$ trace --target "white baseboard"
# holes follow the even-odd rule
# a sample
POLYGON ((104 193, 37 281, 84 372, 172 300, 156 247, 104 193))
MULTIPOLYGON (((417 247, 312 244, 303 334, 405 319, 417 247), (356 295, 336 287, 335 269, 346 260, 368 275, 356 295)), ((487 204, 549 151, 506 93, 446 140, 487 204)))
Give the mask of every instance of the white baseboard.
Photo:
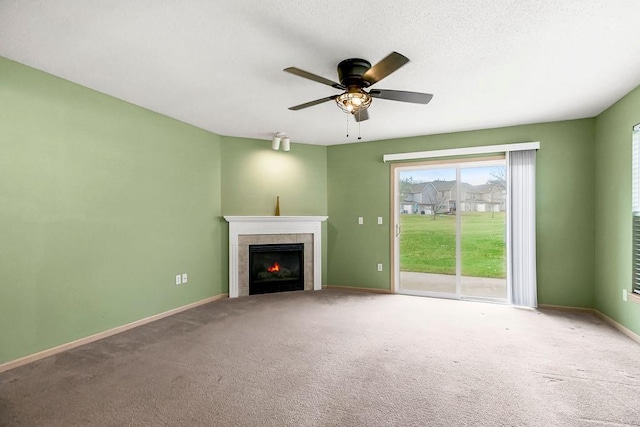
POLYGON ((198 301, 151 316, 120 326, 79 339, 48 349, 7 362, 0 364, 0 373, 4 372, 35 361, 93 342, 103 339, 148 323, 206 304, 228 296, 228 294, 224 293, 198 301))
POLYGON ((576 312, 587 313, 595 314, 595 310, 593 308, 589 308, 577 307, 557 305, 543 304, 538 304, 538 308, 542 309, 546 309, 560 311, 576 312))
POLYGON ((360 287, 340 286, 328 285, 323 288, 328 289, 332 289, 352 291, 365 292, 383 294, 388 294, 392 293, 390 290, 386 289, 368 288, 360 287))
POLYGON ((616 321, 597 310, 593 310, 594 314, 605 322, 633 340, 640 344, 640 335, 637 334, 616 321))
POLYGON ((612 327, 616 329, 628 337, 640 344, 640 336, 626 327, 596 309, 589 308, 573 307, 566 306, 548 305, 544 305, 540 304, 538 308, 565 311, 570 311, 584 313, 589 313, 593 314, 599 318, 612 327))

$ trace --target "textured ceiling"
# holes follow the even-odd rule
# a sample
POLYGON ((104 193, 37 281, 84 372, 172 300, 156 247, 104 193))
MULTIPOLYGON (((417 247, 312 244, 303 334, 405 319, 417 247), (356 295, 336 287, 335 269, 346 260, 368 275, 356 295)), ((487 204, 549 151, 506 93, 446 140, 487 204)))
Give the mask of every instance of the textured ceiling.
POLYGON ((299 111, 288 111, 290 106, 339 93, 332 88, 281 71, 292 65, 337 81, 336 66, 343 58, 360 57, 375 63, 394 50, 411 58, 411 62, 373 87, 434 93, 434 99, 427 106, 375 99, 369 110, 371 119, 361 124, 362 141, 588 117, 597 115, 640 83, 640 37, 638 33, 639 0, 487 0, 467 1, 433 0, 382 1, 222 0, 66 0, 48 1, 0 0, 0 55, 88 87, 219 134, 266 139, 275 131, 286 131, 294 142, 328 145, 356 142, 357 124, 350 120, 351 138, 345 138, 347 116, 332 102, 299 111))

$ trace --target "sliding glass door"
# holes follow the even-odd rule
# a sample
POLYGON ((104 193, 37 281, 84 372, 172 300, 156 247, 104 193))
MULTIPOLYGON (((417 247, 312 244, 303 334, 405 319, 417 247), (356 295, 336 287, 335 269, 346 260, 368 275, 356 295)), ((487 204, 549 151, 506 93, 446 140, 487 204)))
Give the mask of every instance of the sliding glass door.
POLYGON ((459 294, 456 276, 456 232, 457 228, 456 217, 456 201, 455 196, 456 168, 446 167, 435 167, 427 169, 412 169, 399 171, 399 226, 397 230, 400 253, 400 276, 401 290, 411 293, 455 297, 459 294))
POLYGON ((506 172, 504 164, 467 167, 460 167, 460 177, 461 189, 459 214, 460 218, 460 261, 461 266, 460 283, 460 297, 507 301, 506 262, 506 172))
POLYGON ((506 178, 504 158, 488 160, 433 164, 413 164, 394 167, 395 192, 394 203, 394 214, 395 233, 394 239, 395 289, 400 293, 450 298, 480 299, 503 302, 507 302, 506 267, 506 178))

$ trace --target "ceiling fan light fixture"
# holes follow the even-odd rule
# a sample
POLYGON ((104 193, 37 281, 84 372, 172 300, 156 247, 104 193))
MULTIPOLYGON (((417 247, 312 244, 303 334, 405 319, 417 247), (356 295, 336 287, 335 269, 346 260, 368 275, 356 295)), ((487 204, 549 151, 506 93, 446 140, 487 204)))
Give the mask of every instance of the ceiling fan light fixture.
POLYGON ((356 88, 356 89, 348 91, 342 94, 336 98, 336 102, 339 107, 345 112, 350 114, 354 114, 361 110, 367 109, 370 105, 372 101, 372 97, 364 91, 356 88))

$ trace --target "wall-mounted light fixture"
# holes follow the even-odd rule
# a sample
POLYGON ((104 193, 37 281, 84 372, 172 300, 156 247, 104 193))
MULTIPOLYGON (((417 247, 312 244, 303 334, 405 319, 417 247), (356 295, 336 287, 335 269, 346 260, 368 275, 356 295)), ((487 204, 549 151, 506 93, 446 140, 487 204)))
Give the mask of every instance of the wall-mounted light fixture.
POLYGON ((272 138, 272 142, 271 147, 273 150, 278 151, 281 147, 283 151, 290 151, 290 139, 285 133, 281 132, 277 132, 272 138))
POLYGON ((271 148, 276 151, 279 150, 282 136, 283 134, 279 132, 273 136, 272 141, 271 148))
POLYGON ((290 151, 290 138, 285 136, 281 140, 281 146, 282 150, 286 152, 290 151))

